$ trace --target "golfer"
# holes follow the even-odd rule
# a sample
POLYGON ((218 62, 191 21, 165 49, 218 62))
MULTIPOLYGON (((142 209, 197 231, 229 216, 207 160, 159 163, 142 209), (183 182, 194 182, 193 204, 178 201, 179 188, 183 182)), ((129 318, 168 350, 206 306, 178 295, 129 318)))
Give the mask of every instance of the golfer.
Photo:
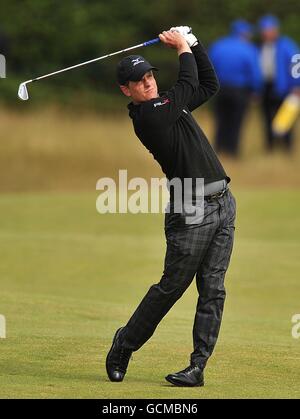
POLYGON ((116 331, 112 346, 107 356, 106 363, 107 374, 111 381, 122 381, 125 375, 131 354, 143 346, 149 339, 162 319, 190 285, 195 275, 199 295, 195 315, 193 331, 193 349, 188 367, 181 371, 168 375, 165 379, 176 386, 204 386, 203 372, 207 362, 213 351, 219 334, 225 297, 224 278, 228 267, 233 246, 235 214, 236 210, 235 200, 227 185, 230 181, 215 153, 191 113, 210 98, 218 91, 219 85, 213 68, 203 47, 187 27, 177 27, 159 34, 160 39, 166 46, 176 49, 179 59, 179 69, 178 80, 169 91, 159 94, 153 71, 156 69, 141 56, 126 56, 118 65, 117 72, 118 82, 123 93, 133 101, 128 106, 136 135, 158 162, 169 181, 175 178, 184 179, 204 179, 204 214, 201 221, 195 224, 188 223, 184 209, 181 213, 174 211, 174 194, 170 194, 170 211, 165 214, 165 231, 167 246, 163 275, 159 283, 152 285, 147 293, 126 325, 116 331))

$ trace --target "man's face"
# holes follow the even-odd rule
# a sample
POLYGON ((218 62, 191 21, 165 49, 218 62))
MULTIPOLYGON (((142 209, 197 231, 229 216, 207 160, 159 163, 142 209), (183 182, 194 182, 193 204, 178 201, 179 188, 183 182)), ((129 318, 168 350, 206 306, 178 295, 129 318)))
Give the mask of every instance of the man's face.
POLYGON ((262 32, 262 38, 264 42, 274 42, 278 39, 279 35, 279 29, 277 28, 269 28, 271 29, 267 29, 263 31, 262 32))
POLYGON ((152 71, 150 71, 145 74, 141 80, 136 82, 130 80, 127 86, 120 86, 121 90, 127 97, 131 97, 134 104, 136 104, 150 100, 158 97, 158 90, 156 81, 152 71))

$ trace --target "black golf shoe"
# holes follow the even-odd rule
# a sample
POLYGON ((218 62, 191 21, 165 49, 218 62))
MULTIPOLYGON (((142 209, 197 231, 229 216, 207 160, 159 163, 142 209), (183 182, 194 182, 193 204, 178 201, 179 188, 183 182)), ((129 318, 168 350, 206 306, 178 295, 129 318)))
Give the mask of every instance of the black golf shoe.
POLYGON ((132 352, 129 350, 122 347, 119 337, 119 333, 124 328, 119 328, 115 334, 113 341, 112 346, 107 356, 106 361, 106 369, 109 379, 114 382, 119 382, 123 381, 132 352))
POLYGON ((200 386, 198 387, 204 386, 204 379, 203 370, 197 366, 195 365, 190 365, 190 366, 183 370, 179 372, 166 376, 165 379, 172 384, 176 386, 187 387, 193 387, 200 386))

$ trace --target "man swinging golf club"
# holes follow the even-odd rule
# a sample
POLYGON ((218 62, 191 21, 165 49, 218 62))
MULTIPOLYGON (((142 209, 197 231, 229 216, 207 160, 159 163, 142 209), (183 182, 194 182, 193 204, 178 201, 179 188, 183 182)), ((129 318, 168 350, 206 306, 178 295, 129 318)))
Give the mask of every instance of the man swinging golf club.
POLYGON ((159 163, 169 181, 175 178, 184 179, 204 179, 204 214, 201 222, 193 224, 187 223, 184 210, 180 213, 174 211, 174 196, 170 193, 169 212, 165 214, 165 230, 167 245, 163 275, 159 283, 152 285, 147 293, 126 325, 116 331, 112 346, 107 356, 106 363, 107 374, 111 381, 119 382, 123 380, 132 352, 138 350, 152 335, 162 319, 190 285, 195 275, 199 295, 194 322, 193 333, 194 350, 190 358, 190 365, 185 369, 167 376, 166 380, 177 386, 204 386, 203 370, 214 349, 219 333, 225 297, 224 278, 228 267, 233 246, 236 207, 234 198, 227 186, 230 180, 204 134, 190 113, 209 99, 218 91, 219 85, 214 70, 202 45, 190 31, 190 27, 176 27, 159 35, 160 40, 168 47, 176 49, 179 57, 179 73, 177 82, 169 91, 159 94, 153 72, 155 68, 142 57, 137 55, 126 57, 118 64, 117 73, 118 82, 123 93, 133 100, 128 106, 136 135, 159 163))

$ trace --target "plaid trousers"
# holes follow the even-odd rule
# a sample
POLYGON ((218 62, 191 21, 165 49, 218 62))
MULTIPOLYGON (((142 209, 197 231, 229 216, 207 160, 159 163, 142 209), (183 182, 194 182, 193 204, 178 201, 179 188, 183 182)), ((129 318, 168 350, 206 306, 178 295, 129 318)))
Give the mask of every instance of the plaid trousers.
POLYGON ((198 293, 198 299, 194 321, 193 332, 193 338, 194 350, 191 355, 191 363, 204 368, 216 345, 221 323, 225 298, 226 294, 224 284, 225 274, 229 265, 234 239, 236 208, 236 201, 229 189, 223 197, 209 202, 204 201, 204 216, 202 222, 198 224, 185 224, 185 216, 181 213, 165 213, 165 231, 167 246, 163 275, 159 283, 153 284, 120 334, 122 346, 133 351, 138 350, 152 335, 162 319, 190 285, 195 276, 198 293))

